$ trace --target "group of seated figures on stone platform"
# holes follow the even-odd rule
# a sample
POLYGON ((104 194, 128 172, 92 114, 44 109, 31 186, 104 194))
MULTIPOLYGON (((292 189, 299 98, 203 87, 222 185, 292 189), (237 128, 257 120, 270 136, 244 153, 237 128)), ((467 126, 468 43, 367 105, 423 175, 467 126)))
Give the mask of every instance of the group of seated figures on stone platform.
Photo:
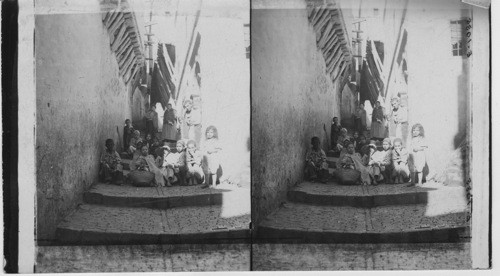
POLYGON ((143 140, 139 130, 134 130, 128 119, 124 130, 131 133, 129 138, 124 135, 124 150, 122 154, 132 159, 130 163, 130 172, 124 177, 121 157, 115 149, 115 142, 111 139, 106 140, 105 149, 101 157, 101 165, 99 175, 103 182, 121 185, 125 183, 140 187, 159 187, 177 185, 194 185, 203 184, 203 188, 211 188, 216 186, 218 172, 220 168, 219 154, 222 149, 219 142, 217 128, 213 126, 206 127, 205 140, 201 149, 194 140, 178 140, 175 144, 175 148, 171 148, 170 140, 165 139, 160 142, 156 137, 148 133, 143 140))
MULTIPOLYGON (((417 186, 421 186, 423 177, 422 173, 426 162, 425 152, 427 148, 425 141, 424 130, 422 125, 417 123, 411 129, 411 138, 410 146, 406 149, 401 138, 386 138, 381 141, 374 139, 368 141, 365 135, 358 135, 358 132, 354 132, 352 137, 348 136, 345 128, 341 129, 339 138, 342 142, 337 143, 332 151, 333 154, 338 153, 338 158, 334 170, 333 175, 337 180, 339 184, 348 185, 377 185, 382 183, 391 184, 399 184, 418 181, 417 186)), ((312 137, 311 142, 312 148, 306 153, 306 162, 305 175, 307 180, 314 181, 320 181, 326 183, 330 175, 328 169, 327 157, 324 151, 320 147, 320 139, 317 137, 312 137)))

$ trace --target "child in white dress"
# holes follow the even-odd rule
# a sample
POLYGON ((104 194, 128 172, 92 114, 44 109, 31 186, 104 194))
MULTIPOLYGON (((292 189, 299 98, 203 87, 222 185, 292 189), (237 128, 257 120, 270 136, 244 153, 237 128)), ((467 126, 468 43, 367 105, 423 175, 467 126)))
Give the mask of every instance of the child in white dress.
POLYGON ((416 186, 422 186, 423 170, 426 163, 426 158, 425 151, 427 148, 423 126, 417 123, 412 128, 411 153, 413 157, 414 171, 415 177, 419 178, 416 186))
POLYGON ((217 172, 220 165, 220 161, 219 154, 222 149, 218 139, 218 132, 216 126, 209 126, 206 130, 206 138, 205 142, 203 146, 203 150, 206 160, 206 178, 205 178, 207 182, 205 186, 210 187, 215 187, 217 179, 217 172), (208 182, 211 181, 211 184, 208 182))

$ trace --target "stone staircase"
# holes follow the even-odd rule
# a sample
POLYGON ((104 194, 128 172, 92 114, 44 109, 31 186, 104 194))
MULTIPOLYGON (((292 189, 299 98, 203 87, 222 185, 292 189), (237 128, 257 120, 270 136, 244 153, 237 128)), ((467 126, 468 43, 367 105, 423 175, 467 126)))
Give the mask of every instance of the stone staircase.
MULTIPOLYGON (((449 187, 436 183, 425 183, 423 187, 408 187, 408 184, 384 184, 376 186, 343 186, 336 183, 333 179, 328 184, 305 182, 301 183, 288 192, 288 201, 283 204, 260 223, 257 228, 256 241, 260 243, 418 243, 461 242, 468 241, 470 228, 467 219, 467 208, 466 193, 464 187, 449 187)), ((338 159, 327 153, 331 173, 338 159)))
MULTIPOLYGON (((71 245, 165 244, 208 243, 250 243, 250 190, 228 184, 219 184, 216 189, 204 189, 200 186, 147 187, 121 186, 100 183, 96 183, 90 190, 84 193, 83 199, 84 203, 80 205, 58 225, 56 232, 56 244, 71 245)), ((125 176, 128 172, 130 160, 123 158, 122 162, 125 176)))

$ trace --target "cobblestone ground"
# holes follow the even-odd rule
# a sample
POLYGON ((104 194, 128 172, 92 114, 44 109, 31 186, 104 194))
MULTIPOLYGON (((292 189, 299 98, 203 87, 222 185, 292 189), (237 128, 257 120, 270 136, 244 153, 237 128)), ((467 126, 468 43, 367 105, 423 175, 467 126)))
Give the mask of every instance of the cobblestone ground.
POLYGON ((470 243, 439 243, 437 244, 312 244, 253 244, 252 269, 257 271, 288 270, 308 271, 313 270, 438 270, 471 269, 470 243))
POLYGON ((109 272, 171 272, 194 271, 248 271, 250 267, 250 245, 225 244, 217 245, 150 245, 118 246, 46 246, 38 247, 37 262, 35 269, 35 273, 56 273, 109 272))

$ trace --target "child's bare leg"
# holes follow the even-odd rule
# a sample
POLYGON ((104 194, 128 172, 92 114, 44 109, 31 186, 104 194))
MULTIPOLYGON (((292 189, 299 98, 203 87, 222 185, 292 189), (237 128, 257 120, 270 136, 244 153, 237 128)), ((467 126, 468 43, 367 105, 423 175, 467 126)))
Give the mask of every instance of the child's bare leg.
POLYGON ((422 184, 422 174, 421 172, 417 172, 416 175, 418 179, 418 185, 421 186, 422 184))
POLYGON ((217 175, 216 174, 212 174, 211 176, 212 182, 211 186, 214 187, 216 186, 217 175))

